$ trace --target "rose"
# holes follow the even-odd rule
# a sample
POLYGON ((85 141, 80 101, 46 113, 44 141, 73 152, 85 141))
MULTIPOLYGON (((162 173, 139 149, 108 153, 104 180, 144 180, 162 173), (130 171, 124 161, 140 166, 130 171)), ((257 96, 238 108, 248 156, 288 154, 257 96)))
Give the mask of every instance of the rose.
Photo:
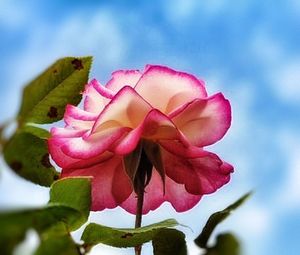
POLYGON ((143 72, 135 71, 117 71, 113 73, 110 81, 104 86, 100 85, 96 79, 87 84, 84 93, 84 110, 68 104, 65 112, 64 119, 66 126, 62 128, 55 127, 51 129, 51 137, 48 141, 49 150, 53 159, 62 169, 61 177, 76 176, 92 176, 92 210, 101 210, 120 206, 132 214, 136 212, 136 197, 132 181, 126 173, 123 162, 124 156, 133 152, 143 139, 159 145, 165 176, 165 183, 158 170, 153 168, 151 181, 145 189, 143 213, 156 209, 165 201, 170 202, 177 212, 187 211, 197 204, 203 195, 214 192, 229 181, 233 167, 219 159, 218 155, 202 150, 204 146, 210 145, 221 139, 230 127, 231 119, 231 109, 229 101, 220 93, 208 97, 205 89, 204 82, 189 74, 175 71, 166 67, 148 65, 143 72))

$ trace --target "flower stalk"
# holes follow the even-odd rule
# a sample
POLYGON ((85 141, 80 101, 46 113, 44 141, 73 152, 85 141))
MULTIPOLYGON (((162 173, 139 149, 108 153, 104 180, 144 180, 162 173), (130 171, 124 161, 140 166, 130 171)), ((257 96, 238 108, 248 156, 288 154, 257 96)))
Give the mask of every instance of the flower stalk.
POLYGON ((135 228, 137 228, 141 227, 142 219, 142 214, 144 198, 144 190, 141 186, 141 188, 139 188, 137 195, 137 204, 136 215, 135 224, 135 228))
MULTIPOLYGON (((136 213, 135 224, 135 228, 139 228, 141 227, 142 219, 142 214, 144 198, 144 189, 141 184, 141 186, 138 188, 137 195, 137 204, 136 213)), ((142 246, 139 246, 135 247, 135 255, 139 255, 141 254, 142 246)))
MULTIPOLYGON (((142 223, 143 206, 144 202, 145 187, 149 184, 151 178, 153 165, 147 156, 143 146, 141 146, 141 148, 139 162, 138 166, 134 180, 134 189, 137 195, 136 215, 135 224, 135 228, 140 228, 142 223)), ((137 246, 136 248, 135 246, 135 255, 140 255, 141 253, 142 248, 141 246, 137 246)))

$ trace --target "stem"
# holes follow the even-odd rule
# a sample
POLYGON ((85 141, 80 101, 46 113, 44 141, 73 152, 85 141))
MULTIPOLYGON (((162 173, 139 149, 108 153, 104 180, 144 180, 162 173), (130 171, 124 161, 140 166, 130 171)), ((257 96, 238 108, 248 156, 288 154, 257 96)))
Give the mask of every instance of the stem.
MULTIPOLYGON (((143 209, 144 197, 145 188, 149 182, 151 177, 152 171, 153 166, 151 162, 148 158, 143 148, 140 155, 139 167, 138 165, 138 167, 134 181, 134 189, 137 195, 136 217, 135 224, 135 228, 139 228, 141 227, 142 219, 142 213, 143 209)), ((135 255, 141 255, 142 246, 136 246, 135 249, 135 255)))
POLYGON ((144 190, 141 186, 138 191, 137 198, 137 206, 136 213, 135 228, 137 228, 141 227, 142 217, 142 213, 144 198, 144 190))
MULTIPOLYGON (((141 227, 142 219, 142 214, 144 198, 144 189, 143 185, 138 185, 137 200, 136 216, 135 223, 135 228, 139 228, 141 227)), ((135 255, 139 255, 141 254, 142 246, 139 246, 135 247, 135 255)))

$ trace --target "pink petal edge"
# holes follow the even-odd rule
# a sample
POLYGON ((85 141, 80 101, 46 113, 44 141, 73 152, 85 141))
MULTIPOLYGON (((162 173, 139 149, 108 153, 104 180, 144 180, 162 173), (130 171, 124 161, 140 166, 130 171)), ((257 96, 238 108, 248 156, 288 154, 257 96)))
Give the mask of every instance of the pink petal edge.
POLYGON ((205 99, 197 99, 187 104, 180 109, 176 114, 176 116, 172 117, 172 120, 180 131, 185 135, 191 144, 201 147, 210 145, 218 141, 225 135, 231 124, 231 107, 229 101, 225 99, 222 93, 219 93, 205 99))

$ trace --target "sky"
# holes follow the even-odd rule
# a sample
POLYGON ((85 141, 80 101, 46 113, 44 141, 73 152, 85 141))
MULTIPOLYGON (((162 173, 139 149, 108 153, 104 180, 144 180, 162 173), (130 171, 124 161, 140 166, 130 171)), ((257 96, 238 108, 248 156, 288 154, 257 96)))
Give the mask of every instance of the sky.
MULTIPOLYGON (((150 224, 173 216, 182 224, 189 225, 191 229, 182 229, 186 234, 191 255, 198 254, 192 241, 200 231, 209 215, 215 211, 222 209, 249 190, 255 190, 253 197, 218 228, 216 233, 229 230, 237 235, 242 244, 245 255, 285 254, 298 255, 300 232, 300 67, 300 2, 296 0, 239 0, 206 0, 100 1, 68 1, 0 0, 0 123, 15 116, 18 111, 22 87, 57 59, 66 56, 95 56, 90 78, 96 78, 104 83, 109 79, 111 71, 122 69, 142 69, 147 64, 159 64, 192 73, 206 81, 208 93, 212 94, 220 91, 231 101, 233 114, 232 126, 227 135, 218 143, 207 148, 236 167, 231 182, 214 194, 207 196, 192 210, 178 215, 167 203, 144 217, 144 224, 150 224)), ((27 182, 10 171, 1 158, 0 195, 0 209, 28 207, 45 204, 48 199, 48 189, 27 182)), ((90 221, 117 227, 131 227, 135 218, 119 208, 91 214, 90 221)), ((132 251, 121 251, 104 246, 97 246, 91 254, 95 254, 101 250, 104 255, 132 254, 132 251)), ((27 241, 33 246, 38 242, 34 232, 29 232, 27 241)), ((81 229, 74 234, 74 238, 79 238, 81 229)))

